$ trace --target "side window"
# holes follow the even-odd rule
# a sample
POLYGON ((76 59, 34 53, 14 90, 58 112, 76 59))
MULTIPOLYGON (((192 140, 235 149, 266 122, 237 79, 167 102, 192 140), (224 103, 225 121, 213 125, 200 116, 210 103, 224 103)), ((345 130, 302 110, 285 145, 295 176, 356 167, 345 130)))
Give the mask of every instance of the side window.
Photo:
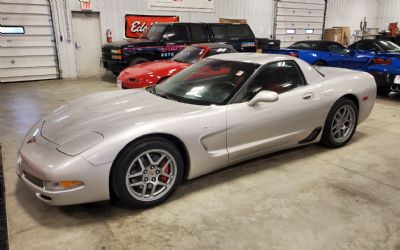
POLYGON ((166 40, 164 41, 171 42, 185 42, 189 40, 188 38, 188 34, 186 26, 182 25, 170 25, 166 30, 162 38, 166 40))
POLYGON ((371 42, 360 42, 358 45, 358 49, 361 50, 372 50, 376 49, 373 43, 371 42))
POLYGON ((296 62, 292 61, 281 61, 277 62, 274 62, 267 65, 253 78, 252 82, 248 85, 246 89, 243 97, 243 101, 248 101, 252 99, 257 93, 263 90, 273 91, 280 94, 291 90, 297 87, 302 86, 306 84, 302 74, 296 62))
POLYGON ((192 39, 193 39, 193 43, 198 43, 207 42, 208 40, 208 34, 206 29, 204 25, 200 24, 190 24, 192 39))
POLYGON ((346 49, 346 48, 340 45, 332 43, 333 44, 329 44, 327 45, 329 52, 340 53, 341 53, 345 54, 347 50, 346 49))

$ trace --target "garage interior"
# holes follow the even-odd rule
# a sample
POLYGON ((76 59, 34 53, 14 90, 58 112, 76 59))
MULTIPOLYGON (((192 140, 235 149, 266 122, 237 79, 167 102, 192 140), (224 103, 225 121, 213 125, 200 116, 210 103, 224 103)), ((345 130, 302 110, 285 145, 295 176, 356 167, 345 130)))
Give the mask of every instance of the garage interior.
MULTIPOLYGON (((187 181, 180 186, 166 203, 147 209, 135 209, 108 201, 66 206, 50 206, 40 200, 26 188, 16 173, 18 153, 27 131, 40 119, 65 103, 89 94, 105 91, 119 90, 116 76, 102 67, 102 46, 108 43, 131 39, 126 37, 126 15, 178 16, 180 22, 199 23, 216 23, 221 18, 246 21, 256 37, 280 42, 280 47, 285 48, 296 42, 306 40, 323 40, 326 30, 336 27, 346 27, 344 31, 334 38, 345 46, 365 38, 372 39, 389 36, 390 24, 400 21, 400 3, 396 0, 209 0, 213 9, 197 10, 195 1, 186 1, 193 5, 181 11, 156 9, 149 4, 158 0, 118 0, 110 2, 105 0, 0 0, 0 153, 0 237, 0 249, 243 249, 400 249, 400 186, 399 182, 400 94, 393 92, 386 96, 378 96, 371 114, 357 129, 350 143, 343 148, 331 149, 313 144, 266 155, 187 181), (313 33, 297 32, 306 29, 313 33), (6 212, 6 223, 1 222, 6 212), (2 183, 6 189, 2 196, 2 183)), ((400 42, 400 33, 390 39, 394 42, 400 42)))

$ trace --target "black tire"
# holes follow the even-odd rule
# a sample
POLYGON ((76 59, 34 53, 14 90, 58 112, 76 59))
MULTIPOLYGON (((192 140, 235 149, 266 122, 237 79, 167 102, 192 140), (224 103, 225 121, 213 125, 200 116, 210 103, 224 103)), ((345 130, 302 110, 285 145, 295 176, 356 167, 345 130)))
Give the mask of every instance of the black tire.
MULTIPOLYGON (((174 144, 165 139, 158 137, 151 137, 131 144, 126 147, 117 158, 113 165, 111 176, 111 184, 112 190, 123 203, 129 206, 137 208, 143 208, 155 206, 160 204, 167 200, 172 195, 183 179, 184 166, 184 162, 180 152, 174 144), (137 172, 133 174, 133 170, 139 156, 152 150, 159 150, 170 154, 164 158, 171 157, 173 159, 172 163, 168 163, 161 162, 161 165, 164 164, 170 169, 174 169, 175 178, 172 183, 172 177, 170 184, 165 186, 161 185, 164 169, 155 167, 153 170, 149 170, 152 164, 148 165, 142 155, 142 165, 146 167, 141 170, 148 169, 147 175, 143 174, 141 176, 130 179, 128 177, 128 170, 130 175, 135 175, 137 172), (156 189, 160 186, 160 190, 165 187, 165 191, 160 193, 153 201, 150 194, 152 192, 156 193, 157 192, 150 189, 158 190, 156 189), (143 186, 128 187, 128 181, 130 185, 135 184, 143 183, 143 186), (154 178, 149 177, 147 182, 144 178, 149 175, 151 171, 154 178), (146 187, 145 194, 141 193, 141 199, 137 193, 143 192, 144 187, 146 187), (161 171, 155 178, 156 170, 161 171), (149 193, 149 197, 145 198, 147 193, 149 193), (173 167, 175 162, 176 168, 173 167), (152 183, 160 183, 155 185, 152 183)), ((157 153, 150 152, 153 156, 157 153)))
POLYGON ((386 87, 378 87, 377 90, 377 94, 380 96, 388 96, 391 91, 390 88, 386 87))
POLYGON ((131 61, 130 59, 129 66, 131 66, 142 63, 149 62, 150 60, 146 58, 140 57, 137 57, 133 58, 131 61))
MULTIPOLYGON (((337 148, 341 147, 345 145, 350 141, 356 130, 358 121, 358 109, 356 105, 352 100, 345 98, 341 98, 334 104, 329 113, 325 122, 325 123, 321 140, 321 144, 328 147, 333 148, 337 148), (354 115, 352 129, 350 129, 344 133, 342 140, 338 140, 341 138, 335 138, 336 133, 333 132, 337 124, 337 128, 343 123, 342 127, 346 127, 346 122, 340 121, 339 125, 336 120, 334 121, 336 115, 341 115, 337 113, 346 108, 350 109, 349 110, 349 114, 351 109, 354 115)), ((338 129, 341 131, 338 133, 342 133, 342 129, 338 129)), ((337 132, 337 130, 334 131, 337 132)))
POLYGON ((312 65, 319 66, 326 66, 326 63, 322 61, 317 61, 312 65))

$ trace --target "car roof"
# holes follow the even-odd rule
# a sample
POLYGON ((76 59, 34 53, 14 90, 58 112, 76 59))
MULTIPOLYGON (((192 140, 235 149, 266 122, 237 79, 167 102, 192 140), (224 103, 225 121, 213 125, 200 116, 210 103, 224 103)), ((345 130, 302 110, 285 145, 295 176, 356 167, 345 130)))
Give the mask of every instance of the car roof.
POLYGON ((292 56, 273 54, 250 53, 249 53, 227 53, 223 54, 215 55, 208 58, 230 61, 236 61, 252 63, 263 65, 267 63, 276 61, 285 60, 293 60, 297 61, 298 59, 292 56))
POLYGON ((298 41, 292 44, 301 43, 311 43, 326 44, 332 44, 332 43, 336 44, 340 44, 340 43, 332 41, 318 40, 305 40, 301 41, 298 41))
POLYGON ((218 48, 227 48, 231 49, 234 48, 230 45, 225 43, 197 43, 192 45, 196 46, 197 45, 207 47, 211 49, 218 48))

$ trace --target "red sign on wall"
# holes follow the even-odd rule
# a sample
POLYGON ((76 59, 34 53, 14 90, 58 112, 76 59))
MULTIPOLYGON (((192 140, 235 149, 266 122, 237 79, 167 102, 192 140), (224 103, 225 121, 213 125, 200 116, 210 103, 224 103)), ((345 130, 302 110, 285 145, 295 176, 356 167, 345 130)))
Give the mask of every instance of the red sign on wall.
POLYGON ((141 36, 143 32, 145 32, 153 23, 174 22, 179 22, 179 16, 159 16, 139 15, 125 15, 125 37, 130 38, 137 38, 141 36))

